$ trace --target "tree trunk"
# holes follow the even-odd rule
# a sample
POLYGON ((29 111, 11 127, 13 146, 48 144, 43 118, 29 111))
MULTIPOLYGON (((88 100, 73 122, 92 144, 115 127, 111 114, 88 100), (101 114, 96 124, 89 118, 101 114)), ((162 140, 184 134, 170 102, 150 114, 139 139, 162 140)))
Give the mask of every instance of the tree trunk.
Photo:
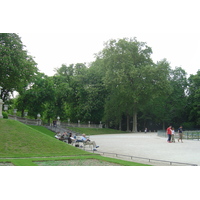
POLYGON ((137 111, 134 111, 133 116, 133 127, 132 132, 138 132, 137 129, 137 111))
POLYGON ((120 119, 119 125, 119 129, 121 132, 122 128, 121 126, 122 124, 121 120, 120 119))
POLYGON ((131 131, 130 130, 129 125, 129 115, 127 113, 127 132, 131 131))
POLYGON ((165 122, 163 120, 163 130, 165 130, 165 122))

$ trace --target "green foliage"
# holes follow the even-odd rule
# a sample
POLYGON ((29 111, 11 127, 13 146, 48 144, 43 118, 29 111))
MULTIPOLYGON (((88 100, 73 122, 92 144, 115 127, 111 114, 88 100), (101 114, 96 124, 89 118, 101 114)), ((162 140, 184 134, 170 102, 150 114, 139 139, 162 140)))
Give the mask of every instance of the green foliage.
MULTIPOLYGON (((160 129, 162 126, 165 130, 165 125, 172 124, 177 125, 188 121, 195 122, 196 126, 200 125, 199 94, 199 74, 193 75, 189 78, 189 86, 186 72, 182 68, 178 67, 172 70, 168 61, 164 59, 154 64, 151 58, 152 50, 146 43, 137 41, 136 38, 125 39, 111 40, 106 42, 103 50, 96 54, 96 60, 87 66, 83 63, 72 64, 68 65, 63 64, 61 67, 56 69, 56 73, 53 77, 49 77, 43 74, 37 72, 31 79, 27 80, 28 88, 26 83, 20 90, 20 94, 14 104, 10 108, 18 108, 22 116, 25 110, 29 112, 29 117, 35 118, 39 112, 44 120, 50 122, 60 116, 61 120, 66 122, 69 117, 72 123, 78 120, 86 123, 90 122, 99 124, 100 120, 110 127, 121 127, 125 130, 129 131, 129 126, 132 125, 132 131, 136 132, 138 128, 141 130, 148 126, 148 129, 160 129)), ((4 95, 5 97, 5 90, 3 90, 4 95)))
POLYGON ((194 121, 196 125, 200 125, 200 71, 198 71, 196 75, 191 75, 189 78, 189 93, 188 104, 188 108, 190 112, 189 113, 189 119, 190 121, 194 121))
POLYGON ((8 119, 8 114, 6 112, 2 112, 3 118, 8 119))
POLYGON ((21 41, 20 37, 17 34, 13 33, 0 33, 0 84, 3 88, 2 93, 2 98, 4 102, 8 97, 10 92, 18 91, 19 92, 23 91, 26 86, 31 82, 34 76, 38 69, 37 70, 36 64, 32 57, 28 55, 26 50, 24 50, 24 46, 21 41))
POLYGON ((147 43, 139 42, 135 39, 137 38, 131 39, 124 38, 126 39, 115 40, 111 40, 106 43, 105 47, 102 52, 98 55, 103 61, 105 72, 104 83, 110 92, 106 100, 105 109, 106 116, 103 116, 109 120, 112 116, 118 121, 120 121, 122 117, 122 114, 129 115, 133 115, 133 131, 137 133, 137 113, 146 105, 149 100, 154 98, 162 94, 164 90, 168 90, 169 86, 168 82, 166 78, 166 74, 168 74, 168 66, 166 67, 163 65, 155 65, 151 59, 150 56, 152 52, 151 48, 146 45, 147 43), (116 107, 119 111, 115 112, 116 107))

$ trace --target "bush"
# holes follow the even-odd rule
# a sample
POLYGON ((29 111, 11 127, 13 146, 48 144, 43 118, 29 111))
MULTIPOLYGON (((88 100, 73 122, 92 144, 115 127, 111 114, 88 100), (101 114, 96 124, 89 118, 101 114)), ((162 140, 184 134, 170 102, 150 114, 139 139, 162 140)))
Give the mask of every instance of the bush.
POLYGON ((6 112, 2 112, 3 118, 8 119, 8 114, 6 112))

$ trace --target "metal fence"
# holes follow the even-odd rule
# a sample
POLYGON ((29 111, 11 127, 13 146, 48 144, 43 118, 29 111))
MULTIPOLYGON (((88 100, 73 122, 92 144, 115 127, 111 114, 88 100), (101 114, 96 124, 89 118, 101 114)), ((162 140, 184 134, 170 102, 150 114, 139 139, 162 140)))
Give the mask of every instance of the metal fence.
MULTIPOLYGON (((150 165, 163 166, 199 166, 196 164, 190 163, 186 163, 171 161, 161 160, 148 158, 142 157, 133 156, 129 155, 125 155, 114 153, 105 152, 97 151, 93 151, 93 153, 102 154, 104 156, 114 158, 120 159, 124 160, 137 162, 147 164, 149 163, 150 165)), ((91 151, 89 150, 88 150, 86 151, 91 151)))
MULTIPOLYGON (((183 131, 183 139, 192 140, 198 140, 199 142, 200 138, 200 131, 183 131)), ((161 137, 166 137, 167 139, 167 136, 166 131, 159 130, 157 133, 157 135, 161 137)), ((175 138, 178 138, 179 136, 178 132, 175 132, 175 138)))

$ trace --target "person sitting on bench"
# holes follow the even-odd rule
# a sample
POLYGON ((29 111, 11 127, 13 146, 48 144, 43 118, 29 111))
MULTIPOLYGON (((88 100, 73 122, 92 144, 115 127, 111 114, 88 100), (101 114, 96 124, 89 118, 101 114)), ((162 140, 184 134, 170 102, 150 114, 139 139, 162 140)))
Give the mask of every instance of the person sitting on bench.
POLYGON ((87 137, 86 139, 86 135, 84 134, 82 134, 82 138, 81 138, 84 143, 89 145, 93 145, 93 151, 97 151, 96 147, 97 148, 100 146, 97 146, 95 141, 90 141, 87 137))
POLYGON ((72 135, 72 133, 69 133, 68 142, 68 144, 71 144, 72 142, 76 142, 76 140, 72 135))

